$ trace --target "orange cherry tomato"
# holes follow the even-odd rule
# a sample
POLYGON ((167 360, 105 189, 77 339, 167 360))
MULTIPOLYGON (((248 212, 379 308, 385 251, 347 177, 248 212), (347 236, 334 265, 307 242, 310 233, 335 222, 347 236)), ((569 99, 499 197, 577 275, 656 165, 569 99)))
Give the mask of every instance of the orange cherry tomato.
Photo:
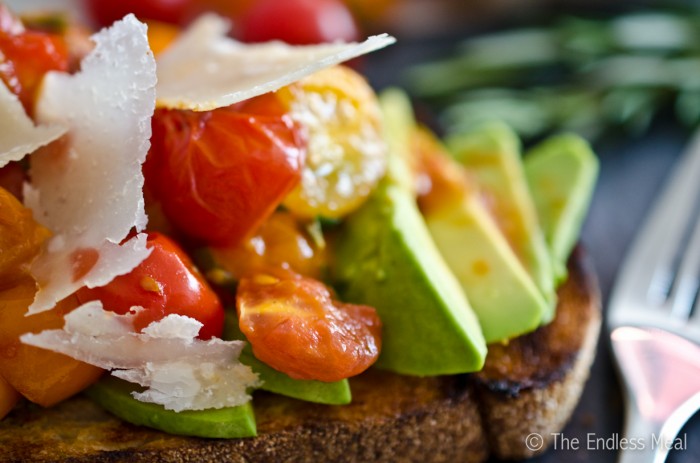
POLYGON ((228 272, 233 279, 238 280, 245 276, 249 276, 260 273, 294 272, 315 278, 320 278, 326 263, 326 255, 324 243, 317 243, 299 220, 289 213, 280 211, 275 213, 263 223, 254 236, 234 247, 216 248, 209 248, 217 267, 228 272))
POLYGON ((134 306, 142 306, 147 310, 139 312, 135 321, 135 328, 139 331, 154 321, 158 321, 169 314, 178 314, 196 319, 203 324, 199 334, 202 339, 221 336, 223 330, 224 312, 221 302, 185 253, 176 243, 165 236, 151 231, 148 235, 147 244, 152 251, 148 258, 128 274, 117 277, 104 287, 92 288, 84 287, 77 292, 77 296, 81 303, 99 299, 106 309, 124 315, 134 306))
POLYGON ((171 24, 165 23, 158 21, 151 20, 147 21, 148 31, 147 30, 149 44, 153 53, 157 56, 170 46, 172 43, 178 36, 180 32, 180 28, 171 24))
POLYGON ((0 281, 6 285, 13 280, 21 277, 26 272, 31 261, 39 252, 43 243, 49 236, 50 232, 35 221, 30 210, 24 207, 17 198, 6 190, 0 188, 0 251, 0 281))
POLYGON ((270 366, 296 379, 317 380, 329 382, 336 381, 356 375, 364 371, 377 360, 381 346, 381 321, 373 308, 367 306, 348 304, 333 300, 330 290, 321 282, 301 276, 281 278, 261 274, 254 277, 242 279, 239 284, 236 297, 240 328, 250 343, 256 357, 270 366))
POLYGON ((180 231, 207 244, 223 246, 234 245, 251 235, 265 219, 271 215, 282 200, 300 181, 306 143, 299 126, 283 113, 283 108, 275 94, 267 94, 237 105, 208 112, 197 112, 174 110, 157 110, 153 120, 152 146, 144 170, 147 186, 159 202, 166 217, 180 231))
POLYGON ((423 214, 429 214, 434 211, 444 208, 454 207, 454 203, 462 201, 465 195, 482 194, 479 190, 476 180, 470 176, 469 172, 452 158, 446 150, 429 130, 421 127, 414 130, 411 135, 411 145, 416 163, 416 178, 417 202, 423 214))
POLYGON ((0 5, 0 78, 10 90, 18 96, 28 114, 33 114, 33 107, 36 95, 44 75, 50 70, 68 71, 69 61, 68 50, 62 37, 54 34, 27 30, 23 30, 21 24, 9 11, 6 7, 0 5))
POLYGON ((78 306, 79 302, 75 296, 71 296, 58 303, 56 307, 51 310, 27 317, 26 312, 34 298, 36 287, 34 280, 25 276, 21 281, 0 290, 0 375, 15 389, 31 401, 47 407, 55 404, 79 392, 97 380, 104 370, 55 352, 27 345, 21 342, 19 338, 22 334, 30 332, 36 333, 49 329, 61 329, 64 324, 64 316, 78 306))
POLYGON ((21 396, 6 380, 0 376, 0 420, 3 418, 13 409, 15 404, 20 400, 21 396))

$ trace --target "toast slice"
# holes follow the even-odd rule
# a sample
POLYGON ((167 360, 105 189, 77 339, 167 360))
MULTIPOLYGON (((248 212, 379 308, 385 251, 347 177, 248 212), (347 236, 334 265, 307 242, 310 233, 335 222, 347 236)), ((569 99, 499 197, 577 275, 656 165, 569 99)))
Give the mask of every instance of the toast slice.
POLYGON ((490 345, 484 369, 472 377, 482 415, 483 424, 492 454, 500 459, 523 459, 545 451, 553 438, 552 434, 560 431, 569 419, 580 397, 594 359, 601 323, 600 300, 597 279, 579 246, 573 252, 568 264, 569 272, 568 280, 558 290, 559 303, 555 319, 549 324, 532 333, 514 339, 507 345, 490 345), (525 444, 527 435, 537 433, 544 437, 543 448, 537 452, 530 450, 525 444))
POLYGON ((569 261, 569 279, 559 290, 559 305, 556 318, 551 324, 505 345, 493 346, 490 350, 485 370, 475 375, 426 378, 407 377, 379 371, 371 371, 351 380, 353 403, 345 406, 317 405, 260 392, 254 397, 259 436, 255 438, 228 440, 202 439, 174 436, 124 423, 105 412, 84 397, 77 397, 48 410, 29 404, 22 404, 0 423, 0 460, 7 462, 224 462, 317 462, 321 461, 434 462, 483 462, 491 455, 503 458, 520 458, 532 455, 525 445, 525 436, 533 431, 548 435, 562 428, 578 400, 592 361, 600 324, 600 300, 595 276, 582 251, 577 248, 569 261))

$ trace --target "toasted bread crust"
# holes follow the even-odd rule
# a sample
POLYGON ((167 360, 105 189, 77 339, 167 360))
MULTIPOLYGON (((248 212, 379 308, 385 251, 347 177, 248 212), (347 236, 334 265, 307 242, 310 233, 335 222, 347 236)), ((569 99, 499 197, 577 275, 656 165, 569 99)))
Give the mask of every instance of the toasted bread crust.
POLYGON ((600 321, 597 286, 590 268, 584 265, 581 251, 576 251, 570 264, 570 278, 560 290, 560 303, 556 319, 552 324, 503 347, 492 349, 485 370, 478 375, 430 378, 406 377, 384 372, 372 371, 352 380, 353 403, 346 406, 315 405, 261 392, 254 397, 259 437, 230 440, 199 439, 175 436, 121 422, 81 396, 47 410, 24 403, 0 423, 0 460, 7 462, 221 462, 335 461, 420 462, 484 462, 490 452, 502 457, 518 458, 525 455, 524 436, 531 432, 552 433, 562 427, 578 399, 592 359, 600 321), (578 337, 578 326, 585 332, 578 337))
POLYGON ((593 361, 601 324, 600 297, 595 276, 581 249, 577 247, 569 262, 569 280, 559 289, 560 304, 553 322, 528 335, 522 336, 505 345, 490 346, 484 369, 473 377, 485 429, 488 436, 492 453, 502 459, 522 459, 546 451, 555 433, 563 428, 578 402, 593 361), (544 437, 544 445, 537 451, 527 448, 526 437, 532 433, 537 433, 544 437))
POLYGON ((339 461, 430 461, 443 462, 460 461, 475 463, 485 460, 488 450, 473 394, 460 378, 410 378, 382 372, 371 372, 353 381, 354 402, 349 406, 326 406, 311 404, 263 393, 255 396, 259 436, 253 439, 211 440, 178 437, 130 425, 112 417, 84 398, 77 398, 48 410, 28 406, 16 411, 0 428, 0 453, 2 461, 139 462, 265 462, 288 461, 300 462, 339 461))

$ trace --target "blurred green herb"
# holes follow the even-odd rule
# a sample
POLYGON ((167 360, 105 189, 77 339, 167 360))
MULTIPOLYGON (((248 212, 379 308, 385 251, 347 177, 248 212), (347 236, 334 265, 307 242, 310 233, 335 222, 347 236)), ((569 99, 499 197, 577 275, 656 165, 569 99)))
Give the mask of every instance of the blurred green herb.
POLYGON ((632 134, 642 134, 658 112, 665 107, 674 108, 678 121, 691 128, 700 122, 700 14, 636 13, 605 20, 565 18, 548 28, 517 29, 469 39, 458 46, 454 56, 442 61, 423 64, 412 68, 407 76, 409 88, 414 95, 433 104, 441 112, 443 125, 447 131, 461 131, 485 120, 500 119, 508 123, 526 139, 561 130, 573 130, 592 140, 610 128, 622 128, 632 134))

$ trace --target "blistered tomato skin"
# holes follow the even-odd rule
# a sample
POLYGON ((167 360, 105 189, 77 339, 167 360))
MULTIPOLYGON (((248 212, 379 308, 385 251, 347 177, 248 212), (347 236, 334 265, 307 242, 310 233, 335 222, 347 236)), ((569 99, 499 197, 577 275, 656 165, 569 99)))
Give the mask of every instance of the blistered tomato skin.
POLYGON ((271 215, 287 194, 299 183, 306 150, 306 142, 302 128, 288 117, 276 109, 279 103, 274 95, 268 94, 239 105, 207 112, 197 112, 173 110, 158 110, 154 116, 152 144, 144 170, 147 186, 161 204, 166 217, 179 230, 194 239, 209 245, 232 246, 251 236, 264 220, 271 215))
POLYGON ((8 287, 0 288, 0 375, 15 389, 30 401, 45 406, 51 406, 74 395, 93 383, 103 374, 104 370, 61 354, 22 343, 19 338, 23 333, 37 333, 45 330, 62 328, 65 322, 64 316, 78 306, 79 302, 75 296, 71 296, 59 302, 55 308, 32 316, 26 316, 27 309, 33 300, 36 290, 34 280, 26 276, 21 280, 8 287))
POLYGON ((381 349, 381 322, 373 307, 343 303, 333 300, 330 290, 321 282, 300 276, 281 278, 261 274, 240 280, 237 292, 237 307, 240 328, 250 343, 256 358, 296 379, 313 380, 332 382, 360 374, 375 362, 381 349))
POLYGON ((83 288, 76 294, 81 303, 100 299, 105 309, 121 314, 127 313, 134 305, 146 308, 136 317, 135 328, 141 330, 153 321, 157 321, 170 314, 184 315, 199 320, 203 325, 198 336, 202 339, 221 336, 223 330, 224 312, 221 302, 185 253, 177 244, 163 235, 152 232, 148 234, 147 246, 153 250, 148 258, 128 274, 117 277, 104 287, 96 288, 83 288))
POLYGON ((53 34, 24 30, 20 22, 12 16, 7 8, 0 4, 0 78, 10 90, 18 96, 28 114, 33 114, 34 102, 42 80, 45 74, 50 71, 67 71, 69 64, 68 50, 62 37, 53 34))

